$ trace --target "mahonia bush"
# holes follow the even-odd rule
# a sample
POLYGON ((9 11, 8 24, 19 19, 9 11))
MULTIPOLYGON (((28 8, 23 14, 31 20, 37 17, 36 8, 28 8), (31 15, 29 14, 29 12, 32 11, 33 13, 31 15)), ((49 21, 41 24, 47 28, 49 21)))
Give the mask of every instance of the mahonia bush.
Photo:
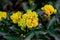
POLYGON ((60 40, 59 36, 60 38, 60 33, 59 35, 60 31, 60 22, 58 21, 60 21, 59 17, 60 18, 59 12, 60 13, 59 11, 60 9, 56 7, 60 6, 58 5, 60 4, 57 5, 58 2, 55 2, 55 0, 54 1, 50 0, 51 1, 47 0, 0 0, 0 6, 1 4, 0 8, 1 12, 0 10, 0 40, 31 40, 29 39, 34 40, 41 40, 39 39, 44 40, 60 40), (5 38, 7 39, 4 39, 5 38))
MULTIPOLYGON (((21 30, 25 30, 23 29, 27 27, 29 29, 31 29, 38 26, 38 20, 39 22, 38 13, 36 12, 31 10, 27 10, 26 13, 23 14, 21 11, 19 11, 12 13, 11 17, 10 15, 11 22, 15 23, 16 25, 18 22, 18 26, 20 26, 21 30)), ((55 9, 54 8, 52 5, 48 4, 46 5, 40 9, 46 12, 44 13, 48 15, 48 18, 50 18, 50 15, 55 14, 56 14, 57 10, 55 9)), ((3 19, 6 19, 7 15, 7 12, 4 12, 0 11, 0 21, 3 17, 3 19)))

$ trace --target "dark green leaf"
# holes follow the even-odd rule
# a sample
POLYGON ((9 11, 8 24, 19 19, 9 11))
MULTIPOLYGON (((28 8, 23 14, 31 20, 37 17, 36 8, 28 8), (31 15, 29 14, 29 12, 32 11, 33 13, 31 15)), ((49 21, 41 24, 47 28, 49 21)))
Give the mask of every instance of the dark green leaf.
POLYGON ((39 9, 35 11, 39 14, 37 15, 41 15, 45 12, 39 9))
POLYGON ((56 37, 58 36, 48 31, 49 34, 55 38, 55 40, 60 40, 60 38, 56 37))
POLYGON ((23 8, 25 11, 29 10, 29 6, 28 8, 27 3, 23 3, 23 8))
POLYGON ((24 39, 26 40, 30 40, 34 35, 34 33, 32 32, 24 39))
POLYGON ((35 3, 31 4, 30 3, 31 10, 34 10, 37 6, 37 4, 33 4, 35 3))
POLYGON ((56 21, 56 17, 54 15, 51 20, 49 22, 47 28, 48 29, 52 28, 52 27, 56 21))

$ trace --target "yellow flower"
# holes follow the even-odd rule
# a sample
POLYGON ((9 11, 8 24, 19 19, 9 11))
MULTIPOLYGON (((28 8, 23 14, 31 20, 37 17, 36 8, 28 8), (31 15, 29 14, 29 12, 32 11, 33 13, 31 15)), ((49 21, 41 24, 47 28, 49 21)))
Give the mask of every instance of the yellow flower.
POLYGON ((32 28, 37 26, 38 24, 38 16, 36 12, 31 10, 27 10, 27 12, 26 13, 22 15, 22 17, 18 22, 18 26, 20 26, 22 30, 26 31, 23 29, 26 28, 26 25, 28 29, 32 29, 32 28))
POLYGON ((1 18, 6 19, 7 15, 7 12, 4 12, 0 11, 0 20, 1 20, 3 19, 1 18))
POLYGON ((36 12, 34 11, 29 10, 21 17, 24 19, 25 19, 27 27, 28 28, 30 29, 37 26, 38 24, 38 16, 36 12))
POLYGON ((17 23, 21 18, 21 12, 19 11, 17 12, 12 14, 10 17, 13 23, 17 23))
POLYGON ((24 28, 26 28, 26 22, 22 17, 18 22, 18 26, 22 27, 21 28, 21 30, 25 31, 24 28))
POLYGON ((55 15, 57 11, 57 10, 55 8, 54 13, 55 15))
POLYGON ((5 20, 7 16, 6 12, 2 12, 3 16, 2 16, 5 20))
POLYGON ((30 29, 37 26, 38 24, 38 19, 37 21, 34 17, 33 19, 29 19, 25 22, 28 22, 26 23, 28 28, 30 29))
POLYGON ((55 10, 53 6, 49 4, 50 5, 45 5, 44 7, 40 8, 46 12, 44 13, 48 15, 49 18, 51 14, 56 14, 57 10, 56 9, 55 10))

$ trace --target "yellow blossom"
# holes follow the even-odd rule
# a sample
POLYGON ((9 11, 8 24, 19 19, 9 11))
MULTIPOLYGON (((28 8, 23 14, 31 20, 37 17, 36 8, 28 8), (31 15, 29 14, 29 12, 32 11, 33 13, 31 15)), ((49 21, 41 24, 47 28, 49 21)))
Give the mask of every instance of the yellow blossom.
POLYGON ((45 5, 44 7, 40 8, 46 12, 44 13, 48 15, 49 18, 51 14, 56 14, 57 10, 56 9, 55 10, 53 6, 49 4, 50 5, 45 5))
POLYGON ((4 20, 5 18, 6 20, 7 15, 6 12, 2 12, 4 20))
POLYGON ((36 12, 34 11, 28 10, 23 16, 22 15, 23 19, 25 19, 27 27, 28 28, 30 29, 37 26, 38 24, 38 16, 36 12))
POLYGON ((35 20, 35 18, 31 19, 28 19, 27 21, 27 25, 30 30, 32 27, 36 27, 38 24, 38 20, 35 20))
POLYGON ((55 15, 57 11, 57 10, 55 8, 54 13, 55 15))
POLYGON ((36 12, 31 10, 27 10, 27 12, 26 13, 22 15, 22 17, 18 22, 18 26, 20 26, 22 30, 26 31, 23 29, 26 28, 26 25, 28 29, 32 29, 32 28, 37 26, 38 24, 38 16, 36 12))
POLYGON ((1 20, 3 19, 1 18, 6 19, 7 15, 7 12, 0 11, 0 20, 1 20))
POLYGON ((18 22, 18 26, 21 26, 21 30, 25 31, 24 28, 26 28, 26 22, 22 17, 18 22))
POLYGON ((13 23, 17 23, 21 18, 21 12, 19 11, 17 12, 12 14, 10 17, 13 23))

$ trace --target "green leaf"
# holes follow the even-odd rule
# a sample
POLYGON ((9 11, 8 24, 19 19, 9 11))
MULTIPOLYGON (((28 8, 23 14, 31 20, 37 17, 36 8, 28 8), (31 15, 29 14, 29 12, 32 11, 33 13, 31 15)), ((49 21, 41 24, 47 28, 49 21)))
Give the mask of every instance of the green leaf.
POLYGON ((40 31, 35 31, 35 33, 39 35, 40 33, 40 35, 43 34, 44 35, 48 32, 40 31))
POLYGON ((55 40, 60 40, 60 38, 56 35, 48 31, 49 34, 55 38, 55 40))
POLYGON ((60 14, 58 10, 58 13, 56 15, 56 19, 58 24, 60 24, 60 14))
POLYGON ((34 36, 34 32, 31 32, 25 39, 25 40, 29 40, 34 36))
POLYGON ((60 0, 58 0, 54 3, 56 4, 54 5, 56 9, 59 9, 60 1, 60 0))
POLYGON ((8 40, 17 40, 18 37, 16 36, 6 36, 4 37, 8 40))
POLYGON ((46 30, 52 33, 56 34, 55 30, 54 29, 54 25, 56 21, 56 17, 54 15, 51 20, 50 20, 48 25, 47 28, 49 30, 46 30))
POLYGON ((26 36, 25 40, 31 40, 29 39, 33 38, 34 34, 34 28, 33 30, 29 30, 31 31, 27 33, 26 36))
POLYGON ((9 30, 11 30, 18 34, 22 31, 14 26, 13 26, 9 28, 11 29, 9 30))
POLYGON ((28 8, 27 3, 23 3, 23 8, 25 11, 29 10, 29 6, 28 8))
POLYGON ((53 26, 56 21, 56 17, 54 15, 51 20, 50 20, 48 24, 47 29, 49 29, 53 28, 53 26))
POLYGON ((41 15, 45 12, 39 9, 35 11, 39 14, 37 15, 41 15))
POLYGON ((31 10, 34 10, 37 6, 37 4, 33 4, 35 3, 31 4, 30 3, 31 10))

